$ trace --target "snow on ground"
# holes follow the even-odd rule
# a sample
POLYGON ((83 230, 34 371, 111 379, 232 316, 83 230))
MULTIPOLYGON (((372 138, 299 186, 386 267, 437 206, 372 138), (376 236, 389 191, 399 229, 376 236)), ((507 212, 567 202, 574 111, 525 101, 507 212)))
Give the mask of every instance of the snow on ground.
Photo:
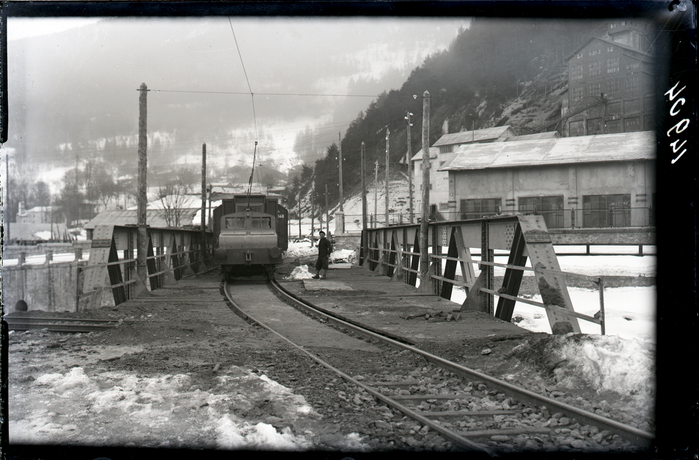
MULTIPOLYGON (((291 415, 292 419, 319 417, 303 397, 263 375, 255 375, 251 371, 235 366, 227 374, 217 377, 218 384, 207 392, 192 385, 191 376, 186 374, 164 375, 145 377, 122 371, 114 371, 88 376, 82 367, 74 367, 64 373, 41 374, 20 393, 14 393, 12 398, 22 398, 24 402, 14 401, 15 407, 24 407, 23 414, 10 425, 10 442, 14 444, 28 443, 49 444, 57 442, 77 442, 87 445, 102 445, 104 439, 115 445, 130 445, 141 442, 156 442, 152 447, 196 447, 221 449, 304 450, 313 448, 312 442, 303 435, 294 435, 289 427, 275 428, 273 417, 253 424, 235 415, 236 409, 246 411, 263 401, 286 408, 281 412, 291 415), (66 406, 82 400, 76 421, 61 415, 73 412, 66 406), (212 433, 213 445, 199 445, 202 441, 201 433, 212 433), (147 433, 150 441, 134 439, 134 433, 147 433), (85 427, 83 419, 94 421, 85 427)), ((353 435, 338 440, 338 448, 362 448, 353 435)))

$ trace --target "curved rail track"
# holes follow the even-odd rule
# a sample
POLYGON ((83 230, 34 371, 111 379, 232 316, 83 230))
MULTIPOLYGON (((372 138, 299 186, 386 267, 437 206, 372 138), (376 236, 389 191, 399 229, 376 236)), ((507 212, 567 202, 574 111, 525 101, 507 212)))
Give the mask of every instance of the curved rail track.
MULTIPOLYGON (((501 393, 515 401, 519 401, 537 408, 544 406, 549 410, 559 413, 582 424, 593 426, 619 436, 640 449, 648 449, 655 438, 652 434, 516 386, 419 349, 402 339, 388 336, 384 333, 341 317, 313 305, 287 291, 272 278, 269 285, 277 297, 305 313, 344 332, 362 336, 374 343, 380 343, 415 353, 439 368, 465 379, 476 382, 479 387, 483 385, 490 389, 492 394, 501 393)), ((398 387, 415 383, 409 377, 403 381, 383 382, 361 382, 306 350, 264 323, 263 318, 254 318, 235 302, 226 284, 223 290, 233 309, 242 317, 259 325, 275 334, 318 363, 331 370, 347 381, 361 388, 382 402, 424 425, 428 426, 455 444, 465 449, 493 454, 496 450, 482 442, 476 442, 471 439, 498 439, 498 435, 504 438, 515 435, 545 433, 551 432, 551 428, 535 427, 473 431, 455 430, 455 424, 443 422, 454 417, 477 418, 495 416, 502 418, 517 416, 523 410, 473 410, 431 411, 409 406, 410 403, 451 401, 458 407, 468 406, 469 402, 478 397, 458 392, 419 395, 385 394, 388 387, 398 387)))

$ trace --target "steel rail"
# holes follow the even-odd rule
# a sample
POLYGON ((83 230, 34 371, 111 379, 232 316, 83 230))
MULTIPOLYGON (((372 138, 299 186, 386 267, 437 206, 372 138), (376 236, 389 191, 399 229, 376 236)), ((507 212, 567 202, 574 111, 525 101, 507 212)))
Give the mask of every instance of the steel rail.
POLYGON ((347 381, 363 389, 379 400, 396 409, 408 416, 421 423, 430 427, 448 439, 461 446, 471 450, 486 453, 492 456, 493 452, 479 444, 469 440, 454 432, 446 429, 437 423, 431 420, 364 384, 338 369, 289 339, 261 321, 245 312, 233 299, 228 288, 229 284, 226 282, 224 286, 224 292, 227 299, 231 306, 238 314, 246 320, 253 322, 266 329, 288 343, 293 347, 303 353, 322 366, 334 372, 347 381))
POLYGON ((275 279, 269 285, 288 299, 292 303, 307 312, 315 316, 320 316, 326 321, 352 330, 363 335, 403 349, 409 350, 423 357, 430 362, 444 369, 466 378, 485 381, 487 385, 504 393, 509 396, 536 406, 546 406, 586 424, 593 425, 616 434, 640 447, 647 448, 651 446, 655 438, 653 434, 599 415, 584 410, 511 384, 429 353, 414 346, 403 343, 370 330, 345 321, 336 317, 329 312, 322 311, 308 302, 297 297, 282 287, 275 279))

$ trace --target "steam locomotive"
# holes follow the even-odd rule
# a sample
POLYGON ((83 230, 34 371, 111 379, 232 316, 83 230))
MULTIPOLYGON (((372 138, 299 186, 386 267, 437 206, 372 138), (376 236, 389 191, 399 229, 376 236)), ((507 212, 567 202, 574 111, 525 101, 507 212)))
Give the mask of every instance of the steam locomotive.
POLYGON ((239 277, 246 277, 262 275, 272 276, 276 265, 281 263, 283 252, 288 248, 288 211, 278 201, 276 197, 260 194, 252 195, 236 195, 232 198, 222 200, 222 205, 214 209, 214 233, 215 241, 214 262, 221 265, 224 276, 227 280, 239 277))

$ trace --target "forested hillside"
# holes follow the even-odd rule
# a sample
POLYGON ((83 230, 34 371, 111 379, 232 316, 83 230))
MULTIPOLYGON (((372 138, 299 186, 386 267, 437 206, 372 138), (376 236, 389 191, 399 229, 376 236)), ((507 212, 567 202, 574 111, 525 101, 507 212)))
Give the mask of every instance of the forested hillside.
MULTIPOLYGON (((456 132, 510 124, 519 134, 525 134, 540 127, 545 120, 555 119, 560 113, 560 94, 567 86, 566 58, 579 46, 592 36, 602 34, 607 24, 601 21, 492 20, 477 17, 468 29, 461 30, 447 50, 430 56, 419 67, 414 69, 400 89, 382 94, 353 120, 341 141, 343 164, 343 181, 345 193, 361 183, 360 147, 364 141, 367 161, 367 175, 373 176, 373 166, 377 158, 381 169, 385 168, 386 130, 390 130, 389 148, 391 168, 404 162, 407 146, 407 112, 413 113, 410 141, 413 155, 421 149, 423 92, 429 91, 431 102, 429 138, 430 146, 445 132, 456 132)), ((318 207, 324 207, 326 184, 331 205, 336 204, 339 195, 338 178, 338 145, 328 147, 326 156, 316 162, 313 168, 307 167, 287 187, 286 199, 290 209, 296 206, 296 196, 307 196, 314 180, 316 193, 311 196, 318 207)))

